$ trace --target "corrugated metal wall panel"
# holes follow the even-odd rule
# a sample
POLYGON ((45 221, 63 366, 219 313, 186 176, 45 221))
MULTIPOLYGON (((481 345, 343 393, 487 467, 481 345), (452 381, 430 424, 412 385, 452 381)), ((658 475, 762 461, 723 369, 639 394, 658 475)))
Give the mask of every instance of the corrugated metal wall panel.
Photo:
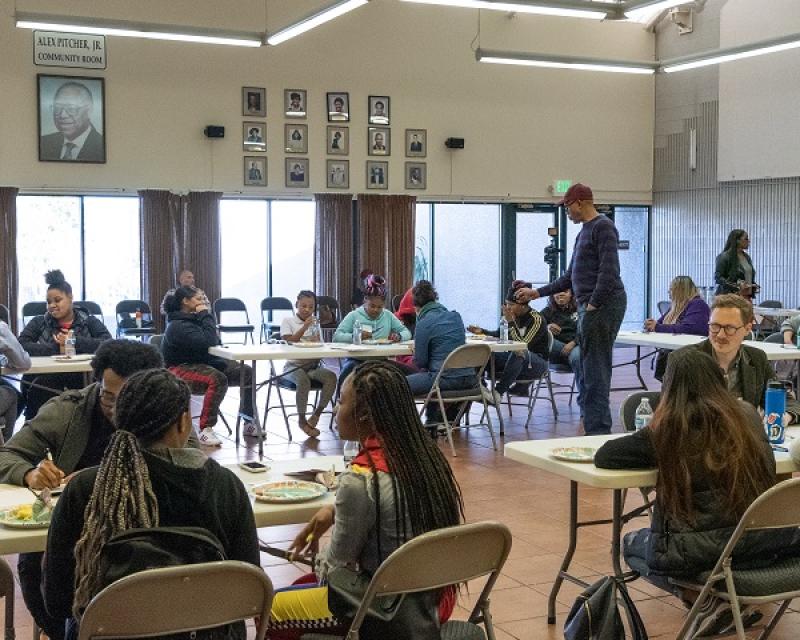
POLYGON ((669 283, 675 275, 690 275, 699 286, 713 286, 714 260, 723 247, 730 229, 745 228, 751 237, 751 253, 757 273, 757 280, 762 286, 760 300, 776 299, 791 307, 800 307, 800 177, 780 179, 718 183, 717 176, 718 103, 710 102, 699 105, 699 115, 685 120, 683 132, 669 136, 665 147, 654 150, 654 196, 651 223, 651 310, 659 300, 666 299, 669 283), (696 131, 697 151, 697 169, 689 169, 689 132, 693 127, 696 131))

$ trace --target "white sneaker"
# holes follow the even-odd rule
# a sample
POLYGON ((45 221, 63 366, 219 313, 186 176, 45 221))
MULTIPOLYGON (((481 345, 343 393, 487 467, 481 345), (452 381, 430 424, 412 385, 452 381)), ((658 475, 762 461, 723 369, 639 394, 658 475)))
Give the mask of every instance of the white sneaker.
POLYGON ((258 427, 254 422, 250 421, 245 421, 243 424, 243 436, 256 437, 260 435, 258 427))
POLYGON ((201 431, 198 438, 201 444, 207 446, 221 446, 222 442, 219 438, 215 433, 212 428, 208 427, 201 431))

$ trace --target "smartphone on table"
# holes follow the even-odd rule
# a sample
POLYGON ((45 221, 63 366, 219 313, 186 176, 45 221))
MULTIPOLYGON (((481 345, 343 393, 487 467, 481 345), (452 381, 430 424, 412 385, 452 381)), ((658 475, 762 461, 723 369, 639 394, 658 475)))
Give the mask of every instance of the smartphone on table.
POLYGON ((240 462, 239 467, 249 472, 254 473, 258 473, 265 472, 269 470, 269 466, 262 463, 253 461, 247 462, 240 462))

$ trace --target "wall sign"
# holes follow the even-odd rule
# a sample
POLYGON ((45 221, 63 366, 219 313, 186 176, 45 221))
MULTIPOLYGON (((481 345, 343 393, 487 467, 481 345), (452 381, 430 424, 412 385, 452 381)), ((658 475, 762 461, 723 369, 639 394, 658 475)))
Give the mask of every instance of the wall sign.
POLYGON ((41 66, 51 66, 72 68, 105 69, 107 65, 105 36, 43 31, 34 31, 34 64, 41 66))
POLYGON ((618 241, 618 250, 630 250, 630 241, 628 240, 622 240, 618 241))

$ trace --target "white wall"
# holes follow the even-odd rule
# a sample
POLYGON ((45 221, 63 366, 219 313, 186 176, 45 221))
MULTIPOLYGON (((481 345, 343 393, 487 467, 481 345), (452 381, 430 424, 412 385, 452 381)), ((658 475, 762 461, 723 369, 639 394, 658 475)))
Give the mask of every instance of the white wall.
MULTIPOLYGON (((108 38, 108 69, 104 72, 35 67, 32 62, 32 32, 13 27, 14 1, 0 0, 0 80, 4 100, 0 129, 0 183, 25 188, 97 190, 151 188, 208 189, 255 194, 309 195, 325 189, 325 91, 349 91, 351 104, 350 159, 351 192, 364 191, 367 129, 366 103, 368 94, 391 95, 393 149, 390 161, 390 192, 402 192, 404 128, 428 129, 428 190, 416 193, 424 198, 550 200, 547 188, 557 177, 584 181, 596 188, 599 198, 626 204, 651 201, 654 82, 652 77, 483 65, 476 62, 470 46, 478 26, 478 12, 377 0, 325 26, 279 46, 252 49, 108 38), (93 165, 37 162, 36 73, 54 73, 106 77, 107 165, 93 165), (282 89, 308 89, 311 188, 291 193, 284 188, 282 89), (240 92, 243 85, 267 86, 268 188, 242 187, 242 166, 240 92), (201 132, 207 123, 226 126, 225 140, 206 140, 201 132), (449 135, 466 138, 465 150, 449 152, 442 144, 449 135)), ((263 1, 247 0, 230 3, 195 0, 92 1, 18 0, 18 10, 57 14, 94 15, 122 19, 264 31, 273 31, 323 4, 320 0, 268 0, 266 16, 263 1)), ((652 60, 655 38, 635 24, 524 16, 510 17, 498 12, 481 12, 480 45, 485 48, 652 60)))

